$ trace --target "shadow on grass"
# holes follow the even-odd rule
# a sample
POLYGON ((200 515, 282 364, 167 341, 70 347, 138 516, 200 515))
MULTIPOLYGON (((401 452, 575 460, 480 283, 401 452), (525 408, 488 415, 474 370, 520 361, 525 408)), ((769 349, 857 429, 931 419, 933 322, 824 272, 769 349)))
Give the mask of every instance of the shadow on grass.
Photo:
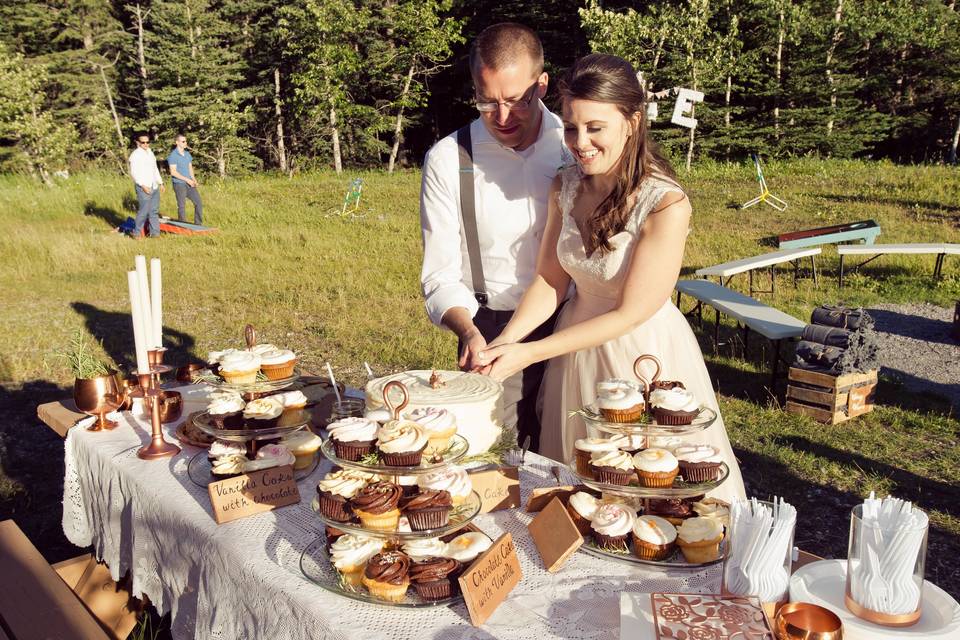
POLYGON ((87 216, 99 218, 103 220, 112 228, 116 228, 125 221, 128 215, 111 208, 98 205, 92 201, 89 201, 84 204, 84 215, 87 216))
MULTIPOLYGON (((71 303, 71 307, 84 318, 87 331, 102 343, 104 349, 121 370, 131 371, 135 369, 134 343, 130 314, 106 311, 84 302, 76 301, 71 303)), ((194 354, 195 341, 194 336, 163 326, 163 343, 168 349, 163 361, 174 366, 199 360, 194 354)))
POLYGON ((5 418, 0 423, 0 484, 4 488, 0 493, 0 520, 13 519, 49 562, 54 563, 78 555, 79 550, 65 539, 62 528, 63 467, 63 444, 61 438, 37 418, 37 405, 70 396, 73 390, 46 380, 35 380, 19 384, 8 383, 0 384, 0 414, 5 418))
MULTIPOLYGON (((934 212, 960 213, 960 206, 948 205, 939 202, 925 201, 897 198, 875 197, 864 197, 834 194, 818 194, 814 197, 837 202, 866 204, 868 203, 902 207, 908 209, 919 208, 934 212)), ((941 218, 947 221, 951 221, 955 224, 960 224, 960 215, 953 216, 949 215, 935 215, 934 217, 941 218)))

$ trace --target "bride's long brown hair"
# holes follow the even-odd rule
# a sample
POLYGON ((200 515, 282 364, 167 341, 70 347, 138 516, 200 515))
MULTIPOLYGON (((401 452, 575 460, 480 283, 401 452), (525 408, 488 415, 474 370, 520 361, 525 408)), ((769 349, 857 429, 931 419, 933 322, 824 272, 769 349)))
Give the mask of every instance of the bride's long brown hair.
POLYGON ((612 250, 608 239, 623 230, 629 213, 628 198, 637 192, 645 179, 654 174, 675 180, 675 174, 669 162, 648 135, 645 94, 633 67, 628 61, 613 55, 595 53, 579 58, 558 83, 558 89, 563 100, 581 99, 614 104, 634 129, 633 135, 628 138, 617 166, 617 181, 613 189, 587 220, 588 246, 604 252, 612 250))

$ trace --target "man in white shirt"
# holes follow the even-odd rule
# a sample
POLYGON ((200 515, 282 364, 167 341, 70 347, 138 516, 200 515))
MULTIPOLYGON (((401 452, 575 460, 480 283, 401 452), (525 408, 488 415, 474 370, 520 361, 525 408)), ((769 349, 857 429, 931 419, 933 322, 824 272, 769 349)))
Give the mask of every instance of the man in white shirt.
MULTIPOLYGON (((471 45, 470 60, 479 119, 432 146, 424 161, 421 195, 421 223, 424 247, 424 259, 421 280, 428 315, 436 325, 448 328, 459 337, 459 368, 468 371, 481 370, 477 355, 503 329, 535 275, 537 255, 545 224, 550 185, 559 168, 569 159, 564 147, 562 122, 539 101, 547 91, 548 75, 543 72, 543 52, 538 36, 529 28, 514 23, 502 23, 486 28, 471 45), (472 190, 461 189, 461 184, 472 185, 472 190)), ((538 447, 540 426, 535 404, 545 365, 539 362, 504 382, 504 422, 517 425, 521 444, 529 435, 534 452, 538 447)), ((538 339, 552 332, 553 317, 526 339, 538 339)))
POLYGON ((150 148, 150 136, 145 132, 139 132, 135 136, 136 147, 129 157, 129 166, 130 174, 134 182, 138 201, 138 210, 135 220, 134 238, 138 239, 142 236, 144 225, 149 217, 149 235, 153 237, 160 237, 159 216, 160 193, 164 191, 164 187, 154 154, 150 148))

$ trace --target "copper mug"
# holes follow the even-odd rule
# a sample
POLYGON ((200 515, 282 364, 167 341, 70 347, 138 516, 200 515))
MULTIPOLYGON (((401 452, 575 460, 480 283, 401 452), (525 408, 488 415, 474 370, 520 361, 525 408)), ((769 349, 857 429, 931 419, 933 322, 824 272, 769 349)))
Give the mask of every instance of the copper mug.
POLYGON ((208 364, 202 363, 190 363, 179 367, 176 371, 176 380, 179 382, 192 383, 195 376, 202 370, 209 368, 208 364))
POLYGON ((778 610, 774 621, 776 637, 780 640, 843 640, 842 622, 838 616, 828 609, 814 604, 803 602, 791 602, 784 605, 778 610))
POLYGON ((97 420, 87 428, 91 431, 109 430, 118 426, 116 422, 105 419, 105 414, 118 409, 126 401, 126 393, 115 370, 105 375, 87 379, 76 379, 74 385, 74 400, 77 407, 81 412, 97 416, 97 420))
POLYGON ((161 390, 158 400, 160 404, 160 413, 161 423, 168 423, 176 421, 181 417, 183 408, 183 402, 181 393, 169 390, 161 390))

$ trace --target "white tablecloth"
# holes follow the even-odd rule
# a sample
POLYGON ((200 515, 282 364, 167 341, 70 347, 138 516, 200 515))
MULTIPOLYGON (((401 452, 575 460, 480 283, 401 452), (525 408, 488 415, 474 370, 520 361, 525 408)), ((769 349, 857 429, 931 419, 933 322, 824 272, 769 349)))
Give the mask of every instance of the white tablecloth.
MULTIPOLYGON (((524 577, 506 601, 481 628, 472 627, 464 604, 423 609, 401 609, 358 602, 334 594, 306 580, 299 567, 301 552, 323 532, 323 526, 309 507, 317 482, 331 465, 326 461, 309 477, 299 482, 301 503, 221 525, 214 522, 206 489, 195 485, 186 474, 189 460, 199 449, 187 446, 177 457, 156 461, 140 461, 135 451, 149 439, 149 421, 125 412, 117 429, 103 433, 71 428, 66 438, 63 525, 66 537, 77 546, 89 546, 110 567, 115 579, 131 571, 134 596, 146 595, 161 613, 172 612, 173 635, 177 638, 232 640, 244 638, 296 639, 307 638, 395 639, 454 638, 510 638, 538 640, 549 638, 589 638, 616 640, 619 636, 620 592, 718 592, 720 565, 698 572, 679 570, 668 571, 605 560, 578 551, 555 575, 546 572, 526 528, 532 517, 521 508, 482 515, 473 522, 493 539, 508 531, 513 535, 524 577)), ((520 474, 523 505, 534 487, 553 484, 552 461, 529 453, 520 474)), ((184 415, 203 407, 188 403, 184 415)), ((175 425, 165 425, 170 442, 175 425)))

